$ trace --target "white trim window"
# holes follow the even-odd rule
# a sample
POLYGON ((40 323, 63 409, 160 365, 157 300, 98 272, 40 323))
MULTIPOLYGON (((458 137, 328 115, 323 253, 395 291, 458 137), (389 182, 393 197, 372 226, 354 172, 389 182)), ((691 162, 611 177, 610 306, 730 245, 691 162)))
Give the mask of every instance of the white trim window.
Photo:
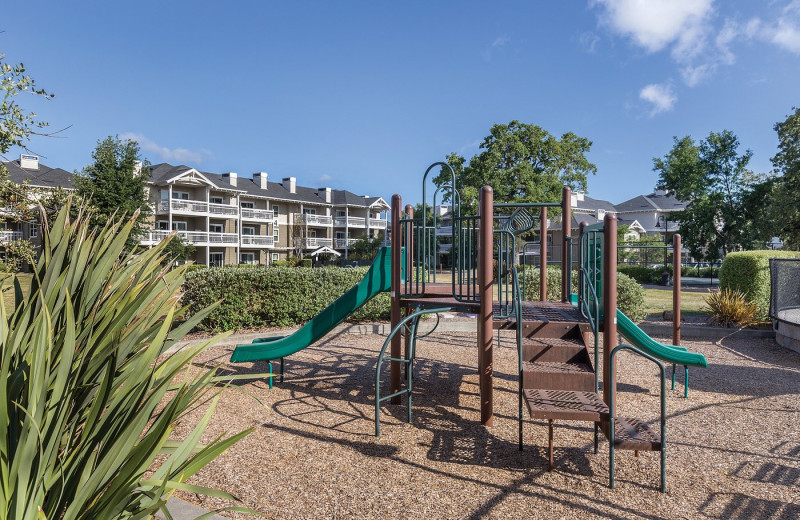
POLYGON ((254 252, 242 252, 241 255, 240 262, 241 264, 250 265, 256 265, 255 254, 254 252))
POLYGON ((29 237, 32 238, 38 238, 39 236, 39 224, 37 223, 30 223, 29 226, 29 237))
POLYGON ((224 264, 224 253, 220 252, 209 252, 209 266, 214 267, 222 267, 224 264))
POLYGON ((209 202, 211 203, 218 204, 224 204, 224 198, 220 196, 210 196, 209 198, 209 202))
POLYGON ((181 200, 189 200, 189 194, 188 192, 178 191, 173 190, 172 194, 172 198, 174 199, 181 200))
POLYGON ((280 205, 276 204, 272 204, 271 207, 275 217, 277 217, 280 213, 280 205))
POLYGON ((272 253, 272 262, 276 262, 279 261, 279 253, 272 253))
POLYGON ((279 240, 279 228, 278 226, 274 226, 273 230, 273 234, 274 242, 277 244, 279 240))
POLYGON ((186 221, 173 221, 172 225, 172 229, 178 231, 188 231, 188 226, 186 221))
POLYGON ((249 236, 254 236, 256 235, 256 231, 255 227, 249 226, 243 226, 242 229, 242 235, 249 236))
POLYGON ((241 208, 250 209, 254 209, 255 207, 254 202, 245 201, 241 201, 241 208))
POLYGON ((216 233, 223 233, 224 231, 224 225, 222 224, 216 224, 210 223, 209 226, 209 232, 216 233))

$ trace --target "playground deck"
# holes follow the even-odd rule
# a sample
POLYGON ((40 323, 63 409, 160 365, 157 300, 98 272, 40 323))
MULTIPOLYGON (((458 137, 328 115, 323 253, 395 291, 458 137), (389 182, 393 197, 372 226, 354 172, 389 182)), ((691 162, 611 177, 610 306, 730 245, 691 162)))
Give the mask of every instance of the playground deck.
MULTIPOLYGON (((517 356, 512 335, 504 332, 495 348, 495 426, 481 427, 474 333, 436 333, 419 341, 415 381, 415 412, 412 424, 405 423, 405 405, 386 405, 381 438, 373 436, 374 364, 383 336, 335 335, 294 355, 288 365, 286 382, 269 390, 264 379, 242 382, 240 388, 225 389, 207 437, 252 427, 256 430, 190 482, 227 489, 269 518, 386 518, 398 516, 424 518, 605 518, 645 520, 686 518, 790 520, 800 514, 800 410, 800 354, 789 352, 769 340, 734 340, 726 338, 711 342, 685 342, 685 346, 706 356, 715 370, 694 370, 690 400, 684 399, 680 387, 668 392, 669 435, 668 494, 658 493, 658 453, 618 453, 616 490, 608 489, 607 442, 601 437, 600 454, 592 454, 592 423, 564 421, 555 440, 555 471, 548 473, 546 421, 525 419, 525 451, 517 451, 517 356)), ((619 406, 653 425, 658 421, 658 382, 652 365, 638 356, 619 357, 619 406)), ((263 372, 265 363, 224 364, 224 368, 238 374, 263 372)), ((203 360, 212 365, 228 360, 232 346, 219 346, 203 360)), ((180 497, 211 510, 225 502, 182 493, 180 497)), ((179 435, 188 433, 204 411, 199 410, 180 427, 179 435)))

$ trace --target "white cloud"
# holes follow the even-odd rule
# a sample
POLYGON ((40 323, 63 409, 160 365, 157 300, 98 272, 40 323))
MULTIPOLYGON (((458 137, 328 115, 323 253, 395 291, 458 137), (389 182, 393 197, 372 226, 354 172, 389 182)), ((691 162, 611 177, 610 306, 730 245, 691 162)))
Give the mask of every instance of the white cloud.
POLYGON ((751 18, 744 27, 743 34, 746 38, 755 39, 767 42, 795 54, 800 54, 800 0, 793 0, 784 6, 774 21, 765 21, 758 17, 751 18))
POLYGON ((677 100, 677 98, 670 84, 651 84, 644 87, 640 92, 639 98, 652 104, 650 115, 652 117, 660 113, 671 110, 677 100))
POLYGON ((481 51, 481 54, 486 61, 491 61, 494 53, 498 52, 510 42, 510 39, 504 36, 498 36, 485 50, 481 51))
POLYGON ((327 183, 328 183, 333 180, 332 176, 327 174, 323 174, 317 179, 316 180, 317 185, 320 187, 327 187, 327 183))
POLYGON ((701 83, 710 77, 717 69, 716 64, 710 63, 704 63, 696 66, 686 66, 681 69, 681 76, 688 87, 693 87, 701 83))
POLYGON ((591 31, 588 31, 581 34, 579 38, 579 41, 586 51, 590 53, 595 53, 596 47, 600 40, 600 37, 591 31))
POLYGON ((210 151, 203 149, 196 151, 189 150, 184 148, 176 148, 172 149, 158 144, 141 134, 131 133, 120 134, 120 138, 135 141, 138 143, 142 151, 157 154, 163 161, 180 163, 192 166, 198 166, 213 155, 210 151))
POLYGON ((593 0, 593 4, 602 6, 604 10, 600 20, 615 31, 630 38, 648 52, 658 52, 674 42, 678 42, 678 47, 684 52, 692 51, 692 43, 705 37, 706 27, 705 23, 712 11, 712 0, 593 0))

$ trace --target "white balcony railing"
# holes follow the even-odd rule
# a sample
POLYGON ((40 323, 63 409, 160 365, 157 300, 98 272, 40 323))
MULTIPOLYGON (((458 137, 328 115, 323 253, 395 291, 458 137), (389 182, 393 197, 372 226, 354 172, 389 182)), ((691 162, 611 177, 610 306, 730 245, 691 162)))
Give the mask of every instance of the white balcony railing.
POLYGON ((173 200, 171 201, 162 201, 157 204, 156 209, 156 213, 160 214, 169 213, 171 208, 173 214, 222 217, 232 218, 238 216, 238 208, 229 205, 203 202, 204 201, 184 200, 173 200))
POLYGON ((0 230, 0 244, 6 244, 11 243, 15 241, 23 239, 23 233, 19 231, 0 230))
POLYGON ((361 217, 335 217, 334 222, 335 226, 342 227, 355 227, 364 228, 366 225, 366 219, 361 217))
POLYGON ((305 248, 310 249, 316 249, 322 247, 333 247, 333 239, 325 238, 318 238, 310 237, 305 239, 305 248))
POLYGON ((321 226, 331 226, 333 223, 333 218, 329 216, 323 215, 307 214, 303 214, 295 213, 295 222, 299 224, 305 224, 321 226))
POLYGON ((245 220, 268 221, 272 220, 274 218, 274 214, 272 210, 267 210, 248 208, 241 208, 241 218, 245 220))
MULTIPOLYGON (((215 246, 219 245, 228 246, 236 246, 239 242, 237 233, 222 233, 198 231, 177 231, 178 235, 184 243, 203 246, 215 246)), ((143 235, 139 242, 144 245, 154 245, 165 239, 171 232, 164 230, 150 230, 143 235)))
POLYGON ((371 218, 369 222, 370 222, 370 228, 378 228, 385 229, 387 226, 387 222, 389 221, 382 219, 373 219, 371 218))
POLYGON ((249 247, 272 247, 274 244, 274 236, 252 235, 242 235, 241 240, 241 245, 249 247))
POLYGON ((344 249, 356 242, 359 240, 354 238, 348 239, 344 239, 338 238, 334 240, 334 245, 336 249, 344 249))

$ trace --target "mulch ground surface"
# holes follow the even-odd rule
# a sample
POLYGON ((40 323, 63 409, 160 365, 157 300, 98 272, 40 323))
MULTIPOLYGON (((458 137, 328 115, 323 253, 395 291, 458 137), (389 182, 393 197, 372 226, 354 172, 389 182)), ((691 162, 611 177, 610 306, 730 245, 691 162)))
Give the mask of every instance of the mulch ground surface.
MULTIPOLYGON (((608 488, 608 445, 602 438, 598 455, 593 453, 591 423, 557 422, 555 432, 555 471, 547 472, 547 422, 525 420, 523 452, 517 446, 517 362, 511 336, 494 349, 494 427, 480 426, 475 334, 438 332, 418 342, 418 358, 414 370, 413 421, 406 423, 406 405, 382 405, 382 436, 374 437, 374 389, 376 358, 384 336, 337 334, 286 359, 285 382, 270 390, 263 378, 240 382, 224 391, 207 437, 253 428, 253 432, 190 481, 227 490, 268 518, 328 519, 335 518, 480 518, 749 519, 800 519, 800 355, 780 347, 771 340, 724 339, 683 344, 707 357, 708 369, 691 369, 689 399, 683 399, 682 370, 674 390, 667 389, 667 494, 659 493, 659 453, 616 452, 617 486, 608 488)), ((619 356, 619 410, 622 415, 639 417, 658 429, 659 387, 656 366, 630 354, 619 356)), ((264 373, 265 363, 226 364, 233 347, 220 345, 207 352, 198 367, 223 363, 223 370, 233 374, 264 373)), ((178 496, 210 510, 229 504, 221 500, 184 493, 178 496)), ((179 427, 177 435, 186 434, 203 411, 199 410, 179 427)))

